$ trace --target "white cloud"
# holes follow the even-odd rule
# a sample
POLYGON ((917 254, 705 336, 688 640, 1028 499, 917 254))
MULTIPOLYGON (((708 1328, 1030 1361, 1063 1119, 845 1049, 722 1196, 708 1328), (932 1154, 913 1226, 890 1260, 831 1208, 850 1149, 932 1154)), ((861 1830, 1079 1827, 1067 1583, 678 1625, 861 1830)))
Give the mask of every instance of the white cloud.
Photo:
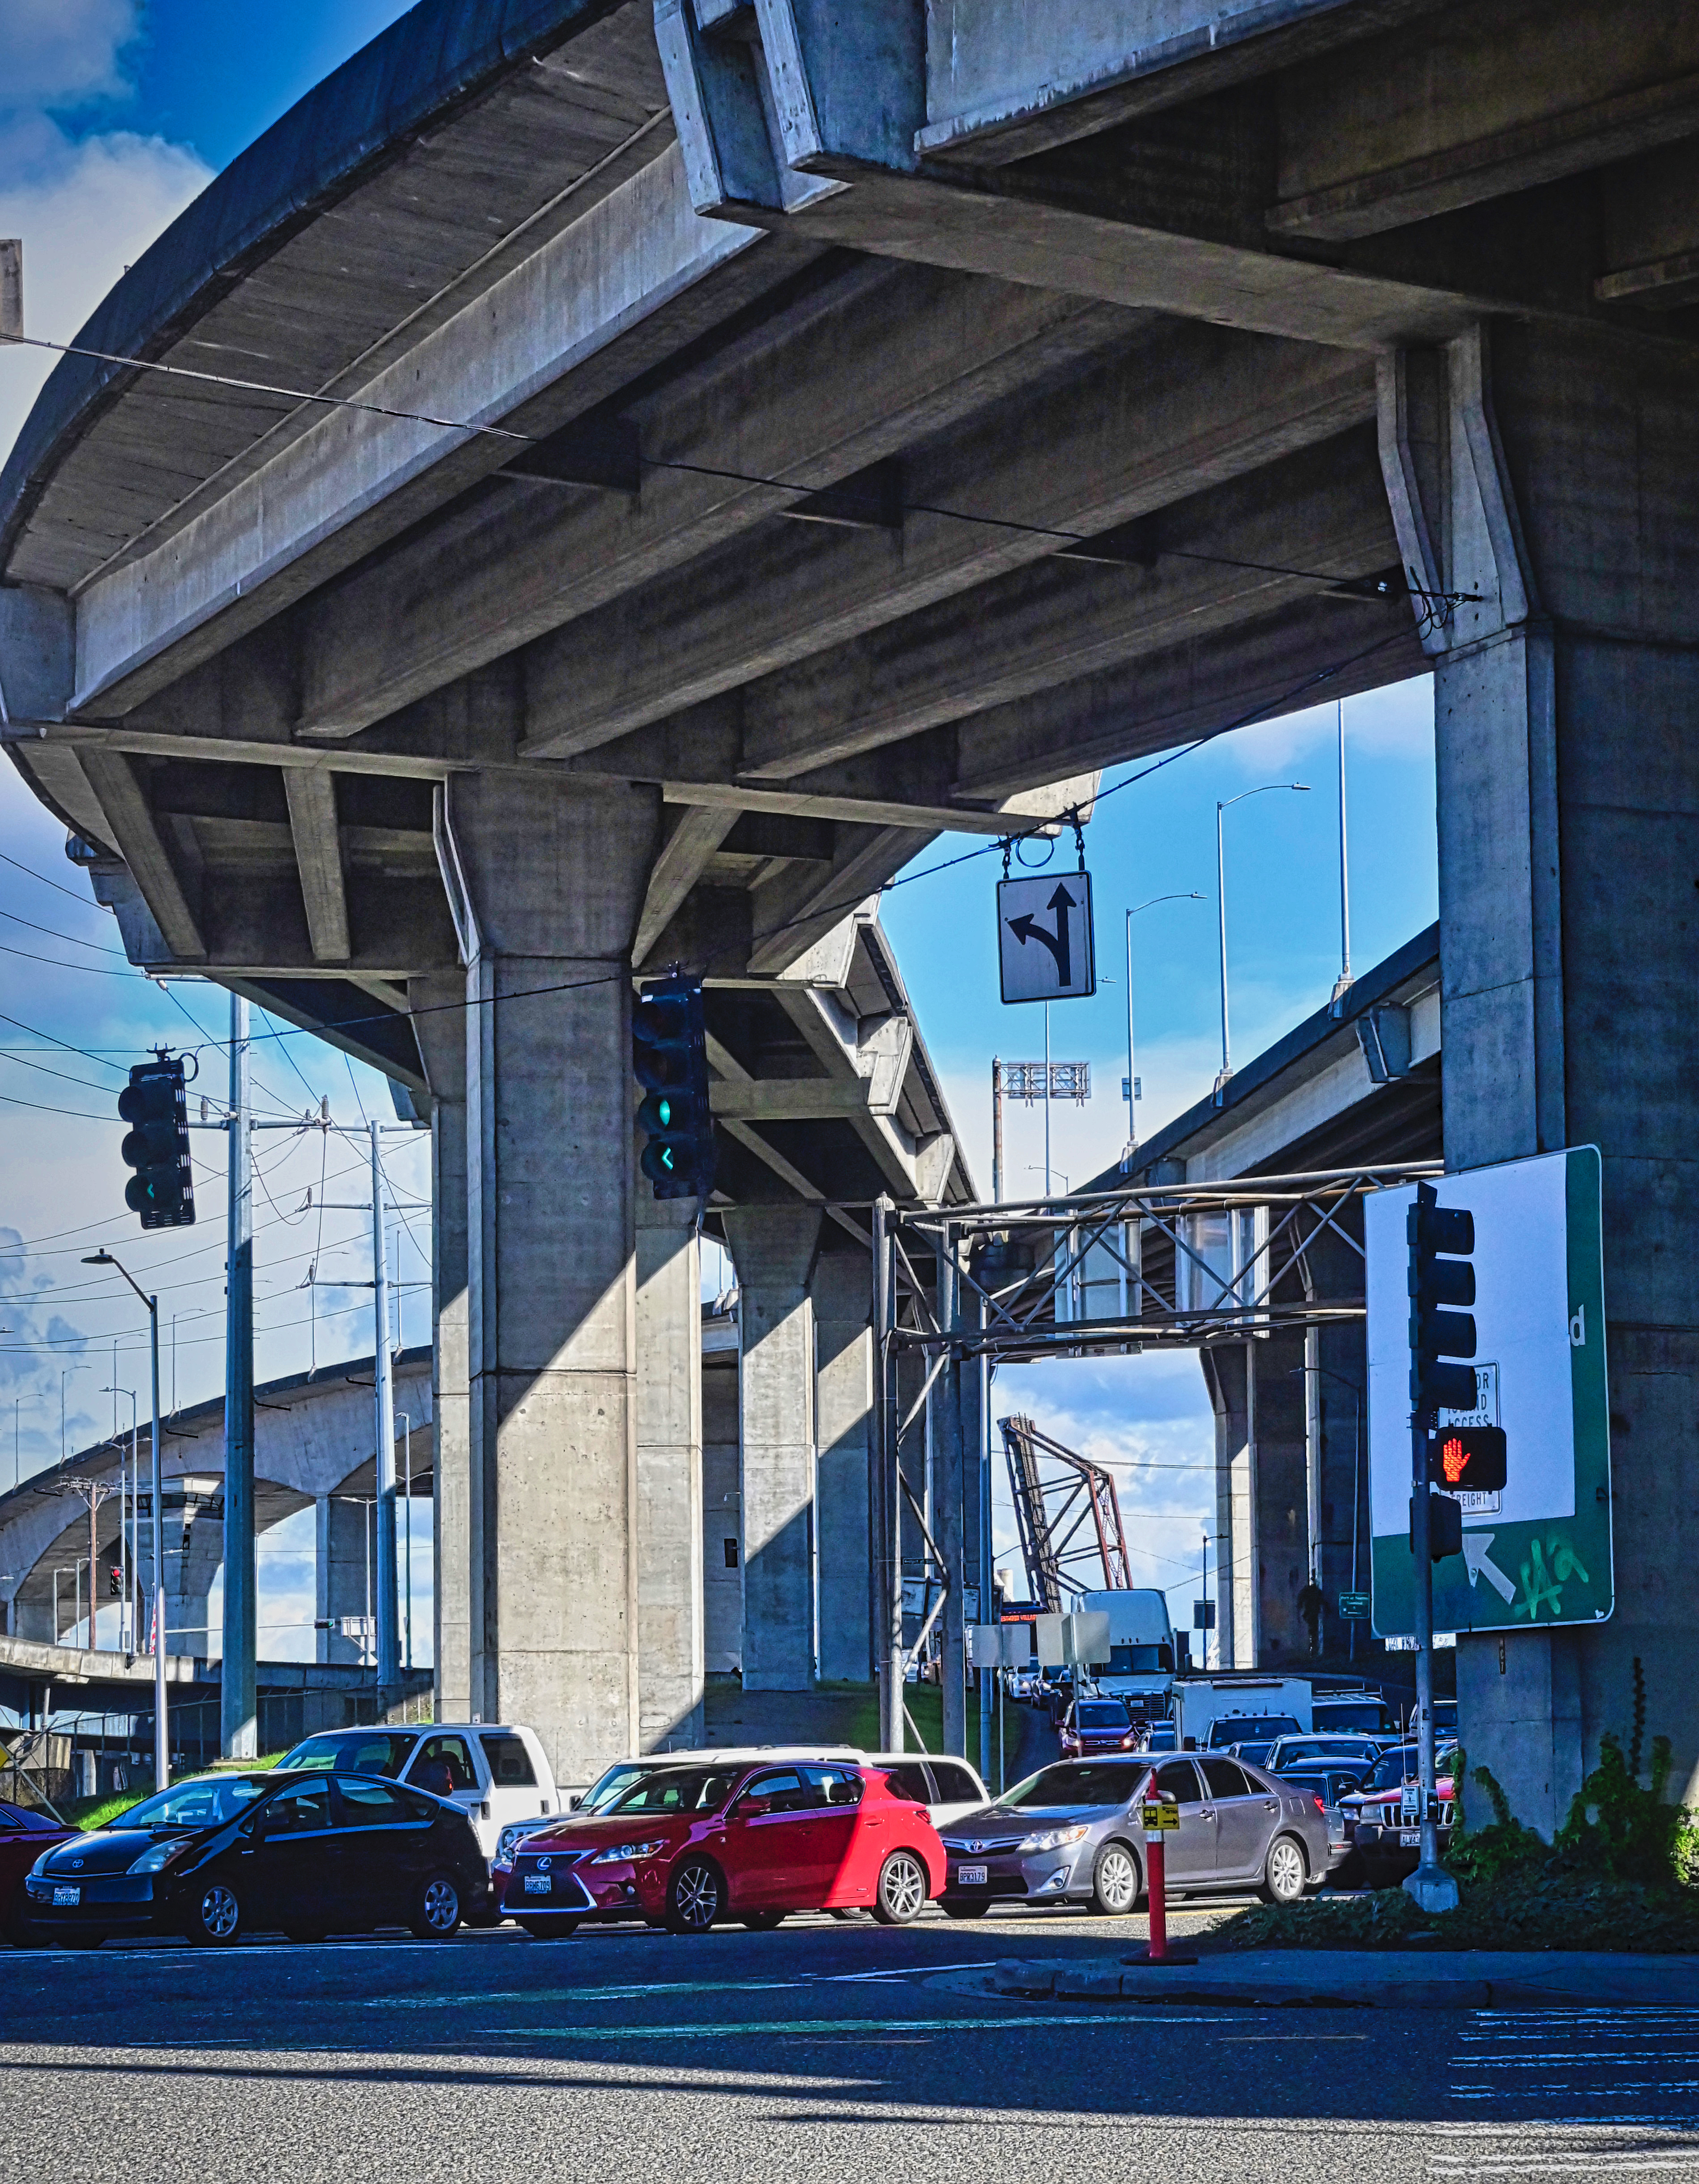
POLYGON ((0 107, 13 109, 62 105, 122 92, 118 64, 120 53, 136 36, 139 28, 137 0, 8 0, 5 14, 5 76, 0 83, 0 107))
MULTIPOLYGON (((160 139, 119 131, 74 141, 47 118, 33 114, 0 126, 0 234, 24 239, 25 332, 32 337, 63 342, 71 339, 116 280, 211 178, 211 171, 193 153, 160 139)), ((0 351, 0 460, 10 447, 55 359, 45 351, 14 348, 0 351)))
MULTIPOLYGON (((1237 731, 1228 741, 1235 764, 1248 781, 1276 778, 1305 779, 1317 791, 1332 789, 1336 781, 1336 705, 1331 701, 1237 731)), ((1390 759, 1431 760, 1434 746, 1433 686, 1430 677, 1419 676, 1408 681, 1344 699, 1348 769, 1354 755, 1390 759)))

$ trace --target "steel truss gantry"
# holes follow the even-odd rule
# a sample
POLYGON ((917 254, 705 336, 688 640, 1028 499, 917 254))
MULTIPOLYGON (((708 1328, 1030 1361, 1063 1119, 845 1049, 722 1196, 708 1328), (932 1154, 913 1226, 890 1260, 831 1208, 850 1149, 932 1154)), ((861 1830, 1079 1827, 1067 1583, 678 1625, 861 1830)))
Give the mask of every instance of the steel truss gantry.
MULTIPOLYGON (((991 1565, 989 1422, 990 1370, 998 1363, 1252 1341, 1278 1330, 1362 1319, 1367 1312, 1360 1283, 1351 1295, 1323 1295, 1319 1243, 1334 1239, 1360 1264, 1364 1255, 1354 1211, 1363 1196, 1441 1172, 1437 1162, 1422 1162, 1210 1183, 1144 1184, 1064 1198, 900 1212, 885 1198, 873 1206, 874 1395, 869 1484, 871 1601, 885 1748, 905 1745, 904 1674, 942 1618, 946 1747, 964 1749, 966 1728, 950 1709, 965 1674, 965 1513, 976 1505, 980 1590, 988 1591, 991 1565), (927 1612, 912 1643, 905 1643, 902 1509, 912 1512, 922 1545, 927 1612), (914 1490, 913 1434, 930 1421, 930 1512, 914 1490), (978 1496, 965 1494, 970 1464, 979 1471, 978 1496), (966 1446, 977 1382, 977 1430, 966 1446)), ((989 1677, 981 1677, 981 1758, 989 1759, 989 1677)))

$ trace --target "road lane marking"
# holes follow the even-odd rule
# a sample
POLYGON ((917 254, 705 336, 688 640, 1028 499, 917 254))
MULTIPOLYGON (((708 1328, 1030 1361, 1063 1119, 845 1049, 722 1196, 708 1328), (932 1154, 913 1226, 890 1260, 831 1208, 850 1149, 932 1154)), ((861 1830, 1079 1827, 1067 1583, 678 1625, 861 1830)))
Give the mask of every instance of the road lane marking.
POLYGON ((706 1992, 799 1992, 828 1984, 855 1983, 995 1968, 994 1960, 978 1964, 944 1966, 919 1965, 870 1973, 807 1975, 794 1980, 736 1980, 665 1982, 634 1982, 599 1986, 476 1992, 348 1998, 348 2006, 412 2008, 469 2006, 475 2003, 515 2002, 588 2002, 666 1997, 706 1992))
POLYGON ((744 2022, 626 2027, 508 2026, 492 2030, 486 2037, 538 2037, 601 2042, 767 2036, 777 2034, 827 2036, 853 2039, 899 2033, 1047 2031, 1060 2027, 1109 2026, 1132 2032, 1155 2022, 1193 2025, 1231 2020, 1178 2015, 1159 2017, 1142 2009, 1136 2020, 1118 2015, 1050 2015, 1010 2019, 753 2020, 744 2022))

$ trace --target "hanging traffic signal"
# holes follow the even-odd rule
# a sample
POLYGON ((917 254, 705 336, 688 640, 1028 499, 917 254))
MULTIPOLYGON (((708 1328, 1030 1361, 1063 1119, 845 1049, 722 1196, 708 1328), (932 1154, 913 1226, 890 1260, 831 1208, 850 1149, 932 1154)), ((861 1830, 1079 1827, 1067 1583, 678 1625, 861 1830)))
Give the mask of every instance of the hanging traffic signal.
POLYGON ((120 1566, 108 1566, 107 1597, 115 1600, 121 1599, 123 1596, 123 1572, 120 1566))
POLYGON ((1475 1249, 1473 1215, 1466 1210, 1440 1206, 1433 1186, 1421 1183, 1407 1216, 1411 1402, 1418 1418, 1434 1423, 1440 1407, 1469 1412, 1478 1401, 1476 1377, 1472 1365, 1446 1362, 1446 1359, 1473 1360, 1478 1337, 1473 1314, 1447 1307, 1472 1305, 1475 1300, 1475 1275, 1467 1256, 1475 1249))
POLYGON ((195 1218, 186 1107, 184 1062, 167 1058, 162 1052, 155 1061, 131 1068, 129 1084, 118 1099, 120 1117, 132 1126, 120 1145, 121 1158, 136 1172, 125 1185, 125 1204, 140 1216, 143 1230, 192 1225, 195 1218))
POLYGON ((1450 1491, 1501 1491, 1507 1484, 1507 1438, 1503 1429, 1496 1426, 1441 1427, 1429 1437, 1429 1482, 1450 1491))
POLYGON ((633 1072, 646 1095, 638 1109, 638 1123, 647 1137, 639 1163, 657 1199, 706 1198, 712 1189, 716 1157, 700 983, 675 973, 641 987, 632 1009, 633 1072))

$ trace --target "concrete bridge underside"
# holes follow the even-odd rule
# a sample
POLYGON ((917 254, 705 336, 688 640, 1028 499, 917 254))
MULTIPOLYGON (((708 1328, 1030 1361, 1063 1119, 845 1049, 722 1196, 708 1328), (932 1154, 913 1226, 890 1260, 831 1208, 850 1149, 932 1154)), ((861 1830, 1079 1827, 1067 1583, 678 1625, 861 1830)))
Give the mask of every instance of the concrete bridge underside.
POLYGON ((356 401, 340 408, 74 358, 55 371, 0 482, 0 655, 13 760, 73 829, 138 963, 200 969, 379 1061, 432 1118, 437 1165, 439 1658, 450 1702, 537 1719, 565 1777, 693 1714, 703 1622, 679 1512, 700 1491, 694 1240, 635 1190, 626 1045, 632 975, 677 959, 705 972, 726 1137, 721 1230, 743 1281, 746 1676, 801 1678, 811 1459, 827 1429, 807 1340, 877 1188, 920 1203, 967 1190, 940 1101, 889 1050, 910 1023, 894 979, 862 981, 843 933, 858 904, 942 830, 990 836, 1089 800, 1096 769, 1308 697, 1434 671, 1439 762, 1445 1148, 1454 1166, 1590 1140, 1603 1149, 1618 1505, 1617 1615, 1584 1637, 1533 1630, 1459 1652, 1467 1736, 1546 1826, 1626 1702, 1634 1656, 1687 1773, 1699 1762, 1699 1687, 1688 1670, 1699 1474, 1691 946, 1699 851, 1694 297, 1699 287, 1699 21, 1646 0, 1273 0, 1271 5, 975 0, 537 0, 492 13, 426 0, 239 159, 114 291, 86 330, 90 348, 356 401))

